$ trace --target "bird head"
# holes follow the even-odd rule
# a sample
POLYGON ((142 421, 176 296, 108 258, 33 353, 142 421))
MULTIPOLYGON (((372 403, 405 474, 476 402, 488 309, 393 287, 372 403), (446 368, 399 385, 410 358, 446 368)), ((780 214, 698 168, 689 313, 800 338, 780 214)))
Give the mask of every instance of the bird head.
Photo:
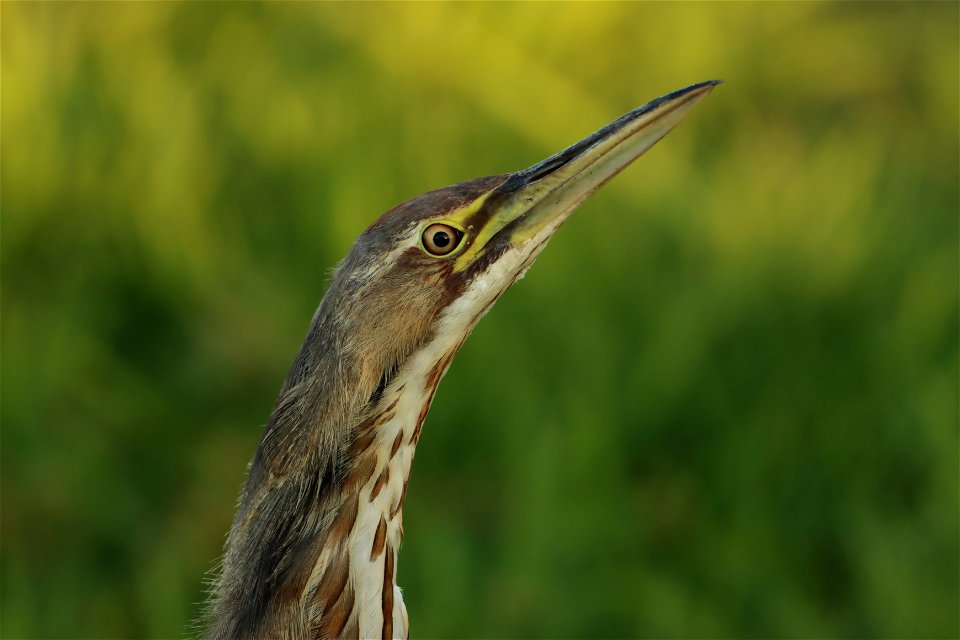
POLYGON ((707 81, 679 90, 639 107, 572 146, 521 172, 477 179, 424 194, 387 211, 364 232, 341 265, 326 299, 337 299, 338 322, 347 326, 352 353, 364 355, 365 390, 373 390, 385 372, 398 367, 412 353, 434 342, 438 353, 456 350, 482 315, 528 268, 560 226, 585 199, 668 133, 719 82, 707 81))
POLYGON ((314 317, 304 343, 285 382, 251 471, 251 485, 257 485, 264 477, 259 460, 277 473, 288 470, 305 451, 341 451, 350 438, 352 428, 371 414, 399 372, 418 378, 419 394, 408 388, 406 394, 430 397, 446 368, 481 316, 524 273, 564 221, 590 195, 666 135, 720 81, 707 81, 662 96, 632 111, 562 151, 518 173, 480 178, 427 193, 388 210, 362 233, 339 267, 314 317))

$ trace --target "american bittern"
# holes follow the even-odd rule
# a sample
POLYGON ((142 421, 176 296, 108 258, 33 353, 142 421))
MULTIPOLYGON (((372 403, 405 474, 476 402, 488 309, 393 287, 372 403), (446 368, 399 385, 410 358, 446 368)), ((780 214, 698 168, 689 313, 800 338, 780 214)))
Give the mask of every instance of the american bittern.
POLYGON ((210 638, 406 638, 409 632, 406 611, 395 581, 397 551, 403 537, 402 510, 412 458, 437 385, 472 328, 503 292, 524 273, 559 227, 586 198, 665 135, 718 83, 711 80, 665 95, 629 113, 567 149, 519 173, 480 178, 425 194, 387 211, 362 234, 340 266, 310 325, 305 341, 292 366, 251 463, 227 544, 221 575, 215 585, 208 632, 210 638))

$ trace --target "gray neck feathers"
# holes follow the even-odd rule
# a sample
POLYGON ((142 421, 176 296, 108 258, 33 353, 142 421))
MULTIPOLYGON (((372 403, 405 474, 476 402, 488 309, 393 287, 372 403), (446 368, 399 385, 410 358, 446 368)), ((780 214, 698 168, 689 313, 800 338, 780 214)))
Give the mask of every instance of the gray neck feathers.
POLYGON ((227 544, 222 571, 216 583, 208 633, 211 638, 259 637, 284 628, 294 629, 303 624, 287 609, 298 601, 339 511, 350 496, 345 484, 356 461, 350 450, 357 429, 373 412, 389 377, 396 371, 397 363, 370 360, 380 354, 375 350, 360 351, 356 344, 359 327, 341 311, 353 305, 349 279, 336 279, 312 321, 306 340, 288 375, 251 464, 227 544))
POLYGON ((342 264, 314 317, 304 343, 289 372, 251 464, 226 547, 221 576, 215 583, 208 632, 210 638, 281 637, 316 637, 304 619, 304 599, 319 598, 318 612, 329 608, 323 593, 305 594, 321 555, 331 564, 343 550, 346 522, 356 518, 356 494, 377 461, 367 450, 377 426, 378 413, 385 412, 381 399, 392 378, 411 354, 430 340, 433 315, 424 309, 436 308, 436 301, 417 294, 424 290, 391 276, 393 265, 384 264, 374 273, 368 254, 383 255, 383 247, 369 246, 363 236, 342 264))

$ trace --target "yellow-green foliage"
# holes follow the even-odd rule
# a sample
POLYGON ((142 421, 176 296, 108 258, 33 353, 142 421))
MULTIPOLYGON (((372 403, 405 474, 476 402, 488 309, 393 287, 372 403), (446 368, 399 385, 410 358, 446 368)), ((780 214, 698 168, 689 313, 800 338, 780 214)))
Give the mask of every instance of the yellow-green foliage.
POLYGON ((478 327, 443 383, 420 445, 407 504, 399 575, 417 637, 958 637, 958 7, 957 3, 503 4, 2 3, 2 637, 173 637, 183 635, 203 598, 203 577, 220 551, 249 457, 331 269, 370 220, 400 200, 463 179, 524 168, 652 97, 702 79, 727 80, 674 133, 596 196, 564 227, 531 272, 478 327))

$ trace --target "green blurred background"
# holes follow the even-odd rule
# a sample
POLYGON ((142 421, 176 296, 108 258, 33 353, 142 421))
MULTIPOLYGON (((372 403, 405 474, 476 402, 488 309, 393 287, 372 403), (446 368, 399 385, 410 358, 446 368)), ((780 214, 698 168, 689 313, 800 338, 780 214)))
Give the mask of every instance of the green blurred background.
POLYGON ((650 98, 702 79, 727 80, 665 141, 593 198, 564 228, 528 275, 480 325, 443 381, 419 448, 407 508, 399 573, 416 637, 958 637, 958 3, 752 4, 28 4, 2 3, 2 636, 7 637, 180 637, 204 600, 204 578, 221 549, 244 473, 277 391, 335 264, 370 221, 392 205, 428 189, 530 165, 650 98))

